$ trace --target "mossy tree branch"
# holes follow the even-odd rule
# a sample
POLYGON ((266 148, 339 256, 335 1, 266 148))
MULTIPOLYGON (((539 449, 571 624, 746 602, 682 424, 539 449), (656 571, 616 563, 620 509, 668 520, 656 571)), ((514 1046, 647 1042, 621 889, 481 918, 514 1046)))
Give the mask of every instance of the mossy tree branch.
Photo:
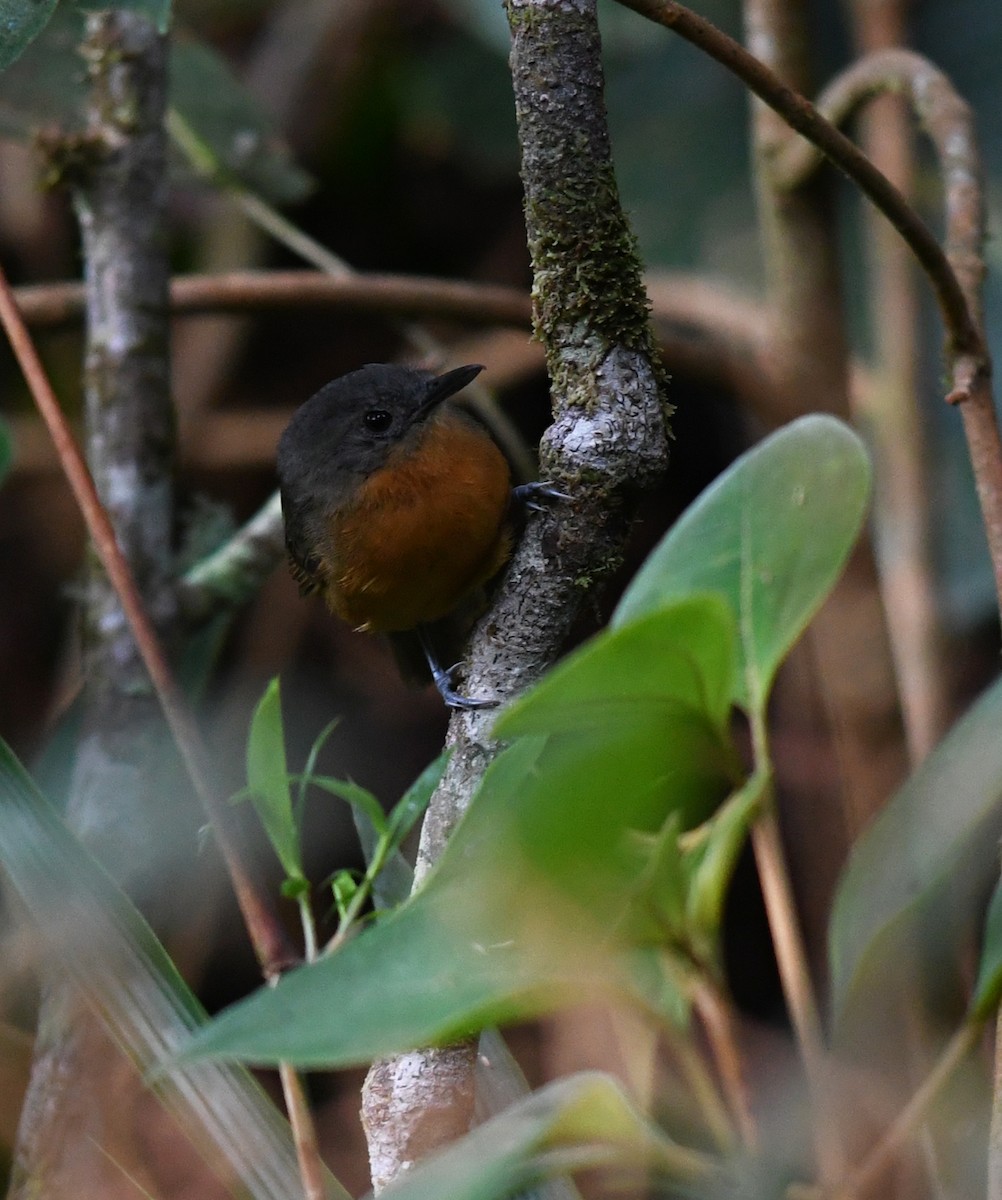
MULTIPOLYGON (((533 264, 534 329, 544 346, 551 377, 554 420, 541 445, 541 476, 572 496, 570 501, 531 521, 491 609, 479 625, 471 645, 467 683, 470 694, 506 697, 520 692, 557 658, 578 608, 620 558, 639 495, 664 473, 668 449, 667 406, 634 242, 617 197, 606 121, 595 0, 506 0, 512 39, 511 65, 521 149, 527 235, 533 264)), ((474 1050, 470 1045, 426 1052, 374 1066, 362 1102, 375 1187, 385 1186, 402 1168, 466 1130, 471 1114, 474 1050)), ((490 712, 455 713, 447 739, 454 753, 424 822, 417 866, 419 881, 437 860, 493 754, 490 712)))

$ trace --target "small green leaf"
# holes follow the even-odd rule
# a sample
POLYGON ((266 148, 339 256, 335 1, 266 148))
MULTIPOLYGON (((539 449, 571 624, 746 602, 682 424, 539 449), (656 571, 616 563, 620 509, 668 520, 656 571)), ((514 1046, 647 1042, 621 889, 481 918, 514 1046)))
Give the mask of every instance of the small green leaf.
POLYGON ((358 891, 358 883, 350 870, 344 869, 336 873, 332 879, 331 884, 332 893, 339 916, 343 921, 346 915, 348 907, 358 891))
MULTIPOLYGON (((901 957, 917 950, 937 963, 940 976, 949 969, 957 927, 971 929, 982 919, 984 896, 998 877, 998 844, 1002 828, 1002 682, 998 682, 983 695, 889 802, 855 845, 836 892, 829 939, 829 950, 835 1011, 840 1015, 854 998, 880 997, 885 981, 900 970, 901 957)), ((993 936, 982 974, 986 996, 991 989, 996 969, 993 936)))
POLYGON ((269 684, 253 715, 248 741, 246 759, 248 792, 271 843, 287 875, 294 879, 303 877, 298 830, 294 818, 284 739, 279 681, 276 677, 269 684))
MULTIPOLYGON (((398 849, 386 855, 372 882, 373 905, 378 914, 387 912, 405 901, 410 894, 413 886, 413 870, 398 849)), ((377 854, 382 856, 386 838, 385 830, 381 835, 376 829, 366 812, 357 807, 352 807, 352 814, 356 830, 367 867, 371 868, 377 854)))
POLYGON ((308 880, 300 876, 286 878, 283 882, 280 889, 282 896, 291 900, 299 900, 309 895, 311 888, 308 880))
POLYGON ((870 466, 862 441, 846 426, 828 415, 812 415, 793 422, 741 457, 691 505, 648 558, 618 606, 611 625, 617 629, 680 596, 709 590, 725 597, 737 619, 741 660, 734 700, 750 712, 762 716, 776 669, 828 593, 859 533, 869 496, 870 466))
POLYGON ((637 852, 638 869, 627 890, 627 908, 623 919, 633 942, 663 945, 670 940, 681 941, 684 936, 685 890, 685 874, 679 840, 681 828, 681 814, 676 811, 671 813, 659 832, 652 835, 630 830, 630 838, 637 852))
POLYGON ((56 0, 0 0, 0 70, 4 70, 14 62, 47 25, 56 6, 56 0))
POLYGON ((1002 881, 996 885, 988 910, 978 976, 971 1003, 971 1013, 977 1019, 987 1019, 997 1008, 1002 997, 1002 881))

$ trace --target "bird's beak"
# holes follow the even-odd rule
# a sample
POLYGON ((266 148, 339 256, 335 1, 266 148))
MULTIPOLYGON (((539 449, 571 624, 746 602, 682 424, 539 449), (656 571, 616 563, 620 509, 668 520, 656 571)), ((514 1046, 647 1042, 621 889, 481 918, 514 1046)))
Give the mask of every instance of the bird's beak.
POLYGON ((466 365, 452 370, 430 381, 427 393, 416 416, 419 421, 443 401, 462 390, 484 369, 483 365, 466 365))

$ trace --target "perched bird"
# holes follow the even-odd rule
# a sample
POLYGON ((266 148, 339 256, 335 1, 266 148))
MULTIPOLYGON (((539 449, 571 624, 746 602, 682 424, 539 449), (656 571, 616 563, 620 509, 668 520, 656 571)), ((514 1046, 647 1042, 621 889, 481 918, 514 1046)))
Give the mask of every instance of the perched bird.
POLYGON ((442 375, 398 365, 370 364, 326 384, 297 410, 279 441, 277 459, 287 544, 293 573, 304 593, 319 591, 332 611, 357 630, 389 634, 401 651, 399 634, 416 632, 438 690, 450 708, 492 707, 497 701, 462 697, 452 688, 452 669, 441 666, 432 631, 464 606, 507 561, 513 545, 518 505, 537 508, 541 501, 564 497, 544 483, 512 488, 509 464, 485 428, 460 408, 446 402, 484 369, 478 365, 463 366, 442 375))

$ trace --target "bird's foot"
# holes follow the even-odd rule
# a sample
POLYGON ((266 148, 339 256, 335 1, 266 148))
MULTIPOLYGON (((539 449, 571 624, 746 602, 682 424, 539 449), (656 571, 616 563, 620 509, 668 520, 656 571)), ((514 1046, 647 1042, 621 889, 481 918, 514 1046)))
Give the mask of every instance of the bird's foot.
POLYGON ((536 481, 512 487, 512 499, 524 508, 533 511, 543 511, 555 502, 566 502, 572 498, 568 495, 558 490, 550 483, 536 481))
POLYGON ((498 707, 499 700, 483 698, 479 699, 462 696, 454 689, 453 680, 454 673, 464 664, 458 663, 445 670, 436 664, 430 664, 434 683, 446 705, 453 709, 472 711, 488 709, 498 707))

